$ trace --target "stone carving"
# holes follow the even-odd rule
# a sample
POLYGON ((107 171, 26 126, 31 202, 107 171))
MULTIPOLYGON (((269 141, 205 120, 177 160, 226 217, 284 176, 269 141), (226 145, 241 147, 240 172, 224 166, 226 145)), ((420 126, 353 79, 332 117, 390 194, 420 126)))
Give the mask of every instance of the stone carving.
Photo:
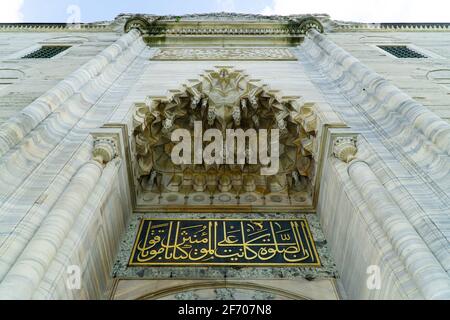
POLYGON ((322 24, 318 18, 329 21, 329 17, 325 15, 316 17, 309 15, 275 16, 248 15, 221 13, 211 14, 175 16, 135 15, 121 15, 115 20, 118 22, 125 21, 124 29, 125 33, 134 28, 139 29, 143 34, 152 35, 160 35, 164 34, 179 35, 269 35, 279 34, 304 35, 309 29, 314 28, 320 32, 324 31, 322 24), (226 24, 231 21, 240 21, 242 24, 226 24), (223 24, 214 24, 218 21, 223 21, 223 24), (256 21, 260 22, 256 26, 252 23, 256 21), (197 24, 194 22, 202 22, 197 24))
POLYGON ((324 29, 322 25, 319 20, 312 16, 305 16, 307 17, 297 18, 291 19, 289 22, 290 26, 289 30, 292 30, 291 33, 295 33, 306 34, 307 30, 314 29, 321 33, 323 33, 324 29))
MULTIPOLYGON (((191 80, 177 90, 171 90, 167 98, 148 97, 145 103, 136 105, 134 124, 135 177, 141 192, 148 192, 163 195, 170 192, 178 192, 188 195, 194 191, 206 193, 207 198, 228 199, 229 203, 236 203, 240 193, 257 192, 256 198, 273 194, 282 194, 273 199, 287 199, 280 205, 291 205, 289 194, 295 195, 304 202, 311 201, 312 180, 315 170, 314 150, 316 123, 313 103, 302 103, 298 97, 284 97, 257 81, 252 80, 240 70, 236 70, 231 67, 218 67, 214 70, 207 70, 199 80, 191 80), (280 129, 280 161, 278 174, 273 176, 260 176, 260 165, 249 161, 253 156, 248 148, 245 151, 245 164, 189 164, 175 165, 170 158, 174 144, 171 140, 171 134, 175 129, 182 128, 194 132, 194 123, 200 121, 203 129, 217 129, 225 135, 226 129, 280 129)), ((225 151, 221 156, 226 157, 225 151)))
MULTIPOLYGON (((181 15, 182 16, 172 15, 157 16, 150 14, 139 15, 148 19, 154 19, 158 17, 163 21, 168 22, 200 21, 210 21, 212 22, 223 21, 258 22, 263 23, 269 21, 278 22, 285 21, 285 22, 293 19, 300 20, 313 16, 306 14, 296 14, 287 16, 285 15, 266 15, 246 13, 224 12, 212 12, 210 13, 197 13, 181 15)), ((331 17, 326 14, 314 14, 314 17, 321 19, 328 19, 331 17)), ((121 14, 115 19, 127 19, 135 15, 130 14, 121 14)))
POLYGON ((98 138, 94 140, 94 147, 92 153, 93 159, 103 165, 107 164, 109 162, 113 159, 118 155, 117 145, 114 138, 102 137, 103 138, 98 138))
POLYGON ((297 60, 297 59, 288 48, 163 48, 153 56, 152 60, 297 60))
POLYGON ((346 136, 348 137, 339 137, 335 138, 333 145, 333 152, 334 156, 344 162, 348 163, 355 159, 356 157, 357 150, 356 141, 357 141, 356 137, 346 136))
POLYGON ((155 16, 150 18, 150 17, 142 15, 136 15, 131 18, 132 19, 127 20, 124 26, 124 30, 127 34, 130 30, 135 29, 139 30, 141 34, 145 34, 149 32, 154 25, 157 20, 159 20, 159 17, 155 16))

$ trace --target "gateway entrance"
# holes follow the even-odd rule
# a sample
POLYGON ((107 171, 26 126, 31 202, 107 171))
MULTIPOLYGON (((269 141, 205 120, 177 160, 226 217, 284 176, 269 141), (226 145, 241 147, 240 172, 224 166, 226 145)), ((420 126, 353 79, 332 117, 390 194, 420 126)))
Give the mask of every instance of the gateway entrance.
MULTIPOLYGON (((266 83, 274 80, 275 74, 256 76, 245 68, 266 59, 262 49, 204 48, 180 51, 175 48, 161 48, 149 61, 179 80, 162 94, 148 94, 144 100, 134 102, 129 140, 129 170, 132 176, 134 214, 122 242, 118 257, 113 269, 115 285, 109 297, 133 299, 218 299, 242 296, 251 299, 262 297, 269 299, 338 299, 336 280, 338 275, 316 213, 323 162, 334 140, 330 133, 333 128, 345 128, 345 123, 324 103, 303 97, 300 89, 295 96, 266 83), (260 158, 261 136, 252 139, 248 132, 265 132, 267 163, 253 161, 260 158), (199 66, 198 72, 183 77, 173 65, 184 66, 190 60, 199 66), (241 54, 238 64, 232 59, 223 62, 224 54, 241 54), (278 168, 277 172, 266 175, 260 174, 270 166, 278 168), (244 136, 235 135, 230 146, 229 132, 243 132, 244 136), (204 161, 205 149, 215 161, 204 161), (192 54, 201 52, 200 58, 194 59, 192 54), (271 158, 277 154, 276 164, 271 158)), ((287 48, 271 48, 267 52, 278 53, 269 60, 297 63, 295 55, 287 48)), ((353 152, 355 139, 342 148, 343 154, 353 152)))

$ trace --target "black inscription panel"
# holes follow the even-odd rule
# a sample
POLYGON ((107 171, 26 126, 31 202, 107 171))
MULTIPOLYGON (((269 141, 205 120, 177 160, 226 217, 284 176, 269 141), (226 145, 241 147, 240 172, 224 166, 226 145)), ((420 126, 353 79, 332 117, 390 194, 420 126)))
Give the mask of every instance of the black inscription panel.
POLYGON ((130 259, 129 266, 223 266, 227 265, 246 266, 320 266, 320 262, 310 230, 306 219, 282 220, 208 219, 142 219, 130 259))

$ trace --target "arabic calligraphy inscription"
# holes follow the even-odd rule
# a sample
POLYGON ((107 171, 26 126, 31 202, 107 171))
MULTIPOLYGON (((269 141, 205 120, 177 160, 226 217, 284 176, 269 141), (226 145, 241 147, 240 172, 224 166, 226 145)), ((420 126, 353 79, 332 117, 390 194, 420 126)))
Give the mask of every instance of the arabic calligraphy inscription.
POLYGON ((226 220, 172 219, 168 220, 160 219, 142 219, 129 264, 131 266, 184 265, 242 265, 255 266, 259 265, 288 266, 320 266, 320 262, 310 230, 306 219, 286 220, 240 220, 234 219, 226 220))

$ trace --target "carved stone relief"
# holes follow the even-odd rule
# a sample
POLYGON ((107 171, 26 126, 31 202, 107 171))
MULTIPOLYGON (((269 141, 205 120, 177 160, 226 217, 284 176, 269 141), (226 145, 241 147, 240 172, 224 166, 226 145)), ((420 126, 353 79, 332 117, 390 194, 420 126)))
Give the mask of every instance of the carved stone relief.
MULTIPOLYGON (((288 207, 311 206, 316 166, 314 154, 316 149, 316 117, 314 103, 304 103, 301 98, 281 96, 278 91, 270 90, 265 84, 252 80, 240 70, 236 70, 231 67, 218 67, 214 70, 207 70, 199 80, 191 80, 178 89, 170 91, 166 97, 148 97, 145 103, 137 104, 134 116, 134 128, 132 140, 135 155, 134 172, 138 196, 142 204, 148 207, 161 205, 186 206, 226 206, 277 207, 288 207), (181 128, 193 133, 195 124, 201 122, 203 132, 208 129, 216 129, 224 134, 227 129, 279 130, 279 169, 277 174, 265 176, 260 174, 261 164, 250 163, 250 151, 246 143, 245 164, 187 164, 177 165, 172 162, 171 153, 174 143, 171 139, 173 130, 181 128)), ((203 148, 209 143, 203 142, 203 148)))

